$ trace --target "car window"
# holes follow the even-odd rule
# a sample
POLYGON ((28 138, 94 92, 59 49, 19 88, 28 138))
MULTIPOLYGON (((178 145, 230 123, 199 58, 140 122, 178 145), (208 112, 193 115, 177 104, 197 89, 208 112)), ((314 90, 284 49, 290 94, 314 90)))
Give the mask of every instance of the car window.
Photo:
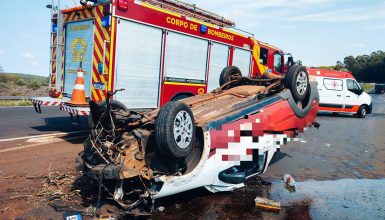
POLYGON ((354 88, 357 90, 361 90, 361 88, 356 81, 353 81, 354 88))
POLYGON ((267 65, 268 61, 268 50, 265 48, 260 48, 260 63, 264 65, 267 65))
POLYGON ((340 79, 324 78, 323 81, 323 83, 325 87, 327 90, 331 90, 342 91, 343 89, 343 81, 340 79))
POLYGON ((274 69, 279 72, 282 73, 282 55, 278 53, 275 53, 274 56, 274 69))
POLYGON ((347 89, 350 91, 354 91, 354 81, 350 79, 347 79, 347 89))

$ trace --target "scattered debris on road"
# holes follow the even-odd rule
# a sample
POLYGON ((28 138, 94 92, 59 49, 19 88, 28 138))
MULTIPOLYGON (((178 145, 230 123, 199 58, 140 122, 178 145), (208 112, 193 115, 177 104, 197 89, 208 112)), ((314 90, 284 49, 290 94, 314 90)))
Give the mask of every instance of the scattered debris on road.
POLYGON ((63 173, 56 171, 50 172, 44 177, 42 189, 35 195, 38 197, 43 198, 47 200, 49 205, 56 209, 62 206, 69 208, 73 210, 77 210, 73 205, 81 207, 80 203, 76 198, 80 197, 80 189, 76 189, 74 188, 76 176, 72 175, 68 173, 63 173))
POLYGON ((283 177, 284 182, 289 186, 294 187, 294 189, 296 185, 294 184, 296 184, 294 178, 289 174, 285 174, 283 177))
POLYGON ((161 206, 156 209, 161 212, 162 212, 166 209, 162 206, 161 206))
POLYGON ((255 199, 255 203, 256 207, 272 210, 276 211, 280 211, 281 207, 281 203, 276 201, 275 201, 260 197, 256 197, 255 199))

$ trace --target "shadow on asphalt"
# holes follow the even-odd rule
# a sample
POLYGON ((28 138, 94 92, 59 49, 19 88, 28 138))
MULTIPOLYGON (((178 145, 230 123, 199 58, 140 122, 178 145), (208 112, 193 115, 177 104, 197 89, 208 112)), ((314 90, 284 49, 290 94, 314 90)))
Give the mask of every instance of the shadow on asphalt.
POLYGON ((292 156, 286 153, 280 152, 276 152, 273 157, 269 164, 270 165, 271 165, 278 162, 279 161, 285 158, 286 157, 292 158, 292 156))
POLYGON ((63 117, 56 117, 44 118, 45 125, 35 126, 30 127, 38 131, 42 131, 47 132, 47 131, 58 132, 69 132, 78 131, 89 130, 87 123, 87 117, 85 116, 79 117, 79 122, 75 116, 72 121, 71 118, 67 116, 63 117))
POLYGON ((371 114, 366 117, 384 118, 385 118, 385 113, 371 113, 371 114))

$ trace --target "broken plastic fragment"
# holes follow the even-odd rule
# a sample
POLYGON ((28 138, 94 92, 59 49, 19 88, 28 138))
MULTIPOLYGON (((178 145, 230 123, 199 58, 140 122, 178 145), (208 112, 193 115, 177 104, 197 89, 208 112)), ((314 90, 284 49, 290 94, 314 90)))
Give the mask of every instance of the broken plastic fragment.
POLYGON ((294 178, 290 177, 292 176, 288 174, 285 174, 283 177, 284 182, 289 186, 294 187, 295 187, 295 183, 296 185, 294 178))
POLYGON ((272 210, 277 211, 279 211, 281 207, 281 203, 276 201, 275 201, 260 197, 256 197, 255 199, 255 203, 256 207, 258 207, 272 210))
POLYGON ((162 212, 166 209, 162 206, 160 206, 159 208, 158 206, 158 211, 162 212))

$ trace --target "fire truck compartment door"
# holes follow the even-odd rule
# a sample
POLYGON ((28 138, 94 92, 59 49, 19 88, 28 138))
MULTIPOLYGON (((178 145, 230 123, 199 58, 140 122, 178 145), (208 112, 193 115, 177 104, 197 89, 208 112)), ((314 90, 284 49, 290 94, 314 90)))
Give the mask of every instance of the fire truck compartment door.
POLYGON ((123 88, 126 90, 116 94, 116 100, 117 100, 123 103, 129 108, 156 108, 158 105, 160 72, 161 62, 162 36, 162 29, 151 27, 146 25, 124 20, 120 20, 117 29, 117 52, 116 61, 117 65, 116 70, 116 78, 115 87, 117 89, 123 88))
POLYGON ((184 79, 196 80, 204 82, 206 78, 207 55, 208 47, 208 41, 197 38, 190 36, 172 32, 168 32, 167 37, 165 63, 165 77, 172 79, 172 78, 186 80, 184 79))
POLYGON ((71 96, 74 87, 78 69, 81 61, 82 61, 82 65, 84 80, 85 91, 86 97, 90 97, 91 90, 92 68, 92 59, 93 47, 94 41, 93 20, 86 20, 75 22, 67 23, 66 28, 65 51, 65 65, 64 82, 64 86, 63 95, 69 97, 71 96))
POLYGON ((240 69, 243 76, 249 76, 250 72, 251 55, 251 51, 250 51, 243 49, 238 48, 234 48, 233 61, 232 65, 235 66, 236 66, 240 69))
POLYGON ((210 64, 208 80, 208 92, 210 92, 215 89, 219 87, 219 81, 220 75, 222 71, 228 64, 228 62, 229 46, 217 43, 214 42, 211 47, 210 58, 210 64))

